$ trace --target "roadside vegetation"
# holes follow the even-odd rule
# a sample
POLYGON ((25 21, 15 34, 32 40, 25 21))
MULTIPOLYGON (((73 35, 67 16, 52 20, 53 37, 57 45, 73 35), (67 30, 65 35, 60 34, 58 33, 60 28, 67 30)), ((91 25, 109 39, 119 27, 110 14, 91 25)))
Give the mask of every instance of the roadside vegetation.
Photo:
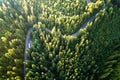
POLYGON ((120 15, 119 0, 103 1, 105 0, 91 0, 91 3, 87 4, 86 0, 4 0, 0 5, 0 80, 24 80, 24 76, 26 80, 120 80, 120 22, 120 15), (32 44, 30 49, 27 50, 28 60, 24 61, 25 43, 26 35, 29 28, 33 28, 31 35, 32 44), (83 24, 95 14, 97 14, 94 20, 88 23, 86 27, 80 31, 78 35, 74 36, 69 36, 78 31, 83 24), (24 65, 26 65, 26 70, 27 74, 24 75, 24 65), (101 10, 101 9, 105 3, 105 9, 101 10), (46 31, 46 28, 52 31, 50 32, 46 31))

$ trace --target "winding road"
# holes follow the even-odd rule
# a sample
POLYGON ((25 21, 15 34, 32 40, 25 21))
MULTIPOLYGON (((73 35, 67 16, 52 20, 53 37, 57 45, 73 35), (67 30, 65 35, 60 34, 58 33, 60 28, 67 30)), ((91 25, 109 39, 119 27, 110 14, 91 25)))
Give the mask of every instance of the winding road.
MULTIPOLYGON (((27 35, 26 36, 26 40, 25 44, 26 42, 25 49, 24 58, 24 62, 28 59, 27 56, 27 49, 29 49, 32 43, 31 39, 30 38, 30 33, 32 32, 32 28, 31 27, 28 31, 27 35)), ((26 70, 26 65, 24 65, 24 76, 26 75, 26 71, 25 68, 26 70)))
MULTIPOLYGON (((30 28, 27 33, 26 38, 25 52, 24 55, 24 63, 27 59, 27 51, 31 46, 32 42, 30 38, 30 33, 32 32, 32 28, 30 28)), ((86 21, 87 22, 83 24, 78 31, 71 35, 72 36, 74 37, 78 35, 80 30, 85 28, 89 22, 95 19, 96 14, 100 13, 99 12, 97 13, 91 17, 91 18, 86 21)), ((26 66, 24 64, 24 77, 26 74, 26 66)), ((46 28, 45 29, 45 30, 51 33, 51 30, 50 30, 46 28)), ((90 0, 86 0, 87 2, 88 5, 91 1, 90 0)), ((104 4, 101 10, 103 10, 105 8, 105 4, 104 4)))
MULTIPOLYGON (((73 37, 78 35, 80 30, 85 28, 89 22, 95 19, 95 16, 101 11, 98 12, 86 21, 87 22, 83 24, 78 31, 72 34, 71 36, 73 36, 73 37)), ((105 4, 104 4, 101 9, 102 11, 105 7, 105 4)), ((90 0, 86 0, 87 2, 88 5, 90 2, 90 0)))
POLYGON ((90 19, 86 21, 87 22, 83 24, 78 31, 72 34, 71 36, 77 36, 78 35, 80 30, 85 28, 89 22, 93 20, 93 18, 94 20, 96 15, 93 15, 90 19))

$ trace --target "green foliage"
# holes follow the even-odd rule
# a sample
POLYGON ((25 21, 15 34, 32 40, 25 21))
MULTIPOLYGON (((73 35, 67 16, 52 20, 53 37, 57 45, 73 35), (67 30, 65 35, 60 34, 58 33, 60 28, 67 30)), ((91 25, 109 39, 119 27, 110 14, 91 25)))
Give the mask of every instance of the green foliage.
POLYGON ((119 3, 118 1, 116 5, 111 5, 115 2, 106 1, 106 9, 101 10, 104 4, 104 0, 92 0, 92 2, 87 5, 86 0, 5 0, 0 6, 0 80, 24 80, 22 79, 31 80, 119 80, 120 78, 120 25, 119 27, 120 21, 120 8, 115 6, 119 3), (26 51, 28 59, 24 62, 25 39, 28 29, 33 27, 33 31, 31 34, 32 45, 30 49, 26 51), (77 31, 80 27, 82 25, 91 17, 96 14, 97 13, 95 19, 87 24, 86 28, 80 31, 78 35, 74 37, 69 35, 77 31), (23 68, 24 64, 25 62, 26 68, 26 75, 23 74, 24 72, 23 68))
POLYGON ((118 5, 116 6, 120 7, 120 0, 111 0, 111 1, 113 5, 118 5))

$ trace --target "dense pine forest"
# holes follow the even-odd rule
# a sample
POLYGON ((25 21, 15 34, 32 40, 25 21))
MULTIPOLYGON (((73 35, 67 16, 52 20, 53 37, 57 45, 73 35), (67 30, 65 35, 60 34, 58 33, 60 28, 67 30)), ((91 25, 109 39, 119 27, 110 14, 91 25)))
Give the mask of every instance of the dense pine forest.
POLYGON ((0 0, 0 80, 120 80, 120 0, 0 0))

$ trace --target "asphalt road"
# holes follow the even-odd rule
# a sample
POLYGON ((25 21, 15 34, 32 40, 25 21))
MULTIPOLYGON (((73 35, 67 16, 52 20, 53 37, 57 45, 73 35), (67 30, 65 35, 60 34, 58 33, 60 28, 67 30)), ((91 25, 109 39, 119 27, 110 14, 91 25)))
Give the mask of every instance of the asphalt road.
MULTIPOLYGON (((27 54, 27 49, 29 49, 32 43, 31 39, 30 38, 30 33, 32 32, 32 28, 31 27, 28 31, 27 35, 26 36, 26 40, 25 44, 26 42, 25 49, 24 58, 24 62, 28 59, 27 54)), ((26 69, 25 71, 26 66, 24 64, 24 77, 26 74, 26 69)))
MULTIPOLYGON (((77 36, 78 35, 80 30, 85 28, 89 22, 95 19, 96 14, 100 13, 98 11, 97 13, 87 20, 86 23, 83 24, 78 31, 72 34, 71 36, 77 36)), ((102 10, 105 8, 105 4, 104 4, 101 9, 102 10)), ((87 0, 87 4, 90 3, 90 0, 87 0)))
POLYGON ((91 2, 90 0, 86 0, 87 2, 87 4, 91 2))
POLYGON ((95 19, 95 15, 93 15, 90 19, 86 20, 88 21, 82 25, 79 30, 71 35, 72 36, 77 36, 78 35, 80 30, 85 28, 87 25, 87 23, 95 19))

